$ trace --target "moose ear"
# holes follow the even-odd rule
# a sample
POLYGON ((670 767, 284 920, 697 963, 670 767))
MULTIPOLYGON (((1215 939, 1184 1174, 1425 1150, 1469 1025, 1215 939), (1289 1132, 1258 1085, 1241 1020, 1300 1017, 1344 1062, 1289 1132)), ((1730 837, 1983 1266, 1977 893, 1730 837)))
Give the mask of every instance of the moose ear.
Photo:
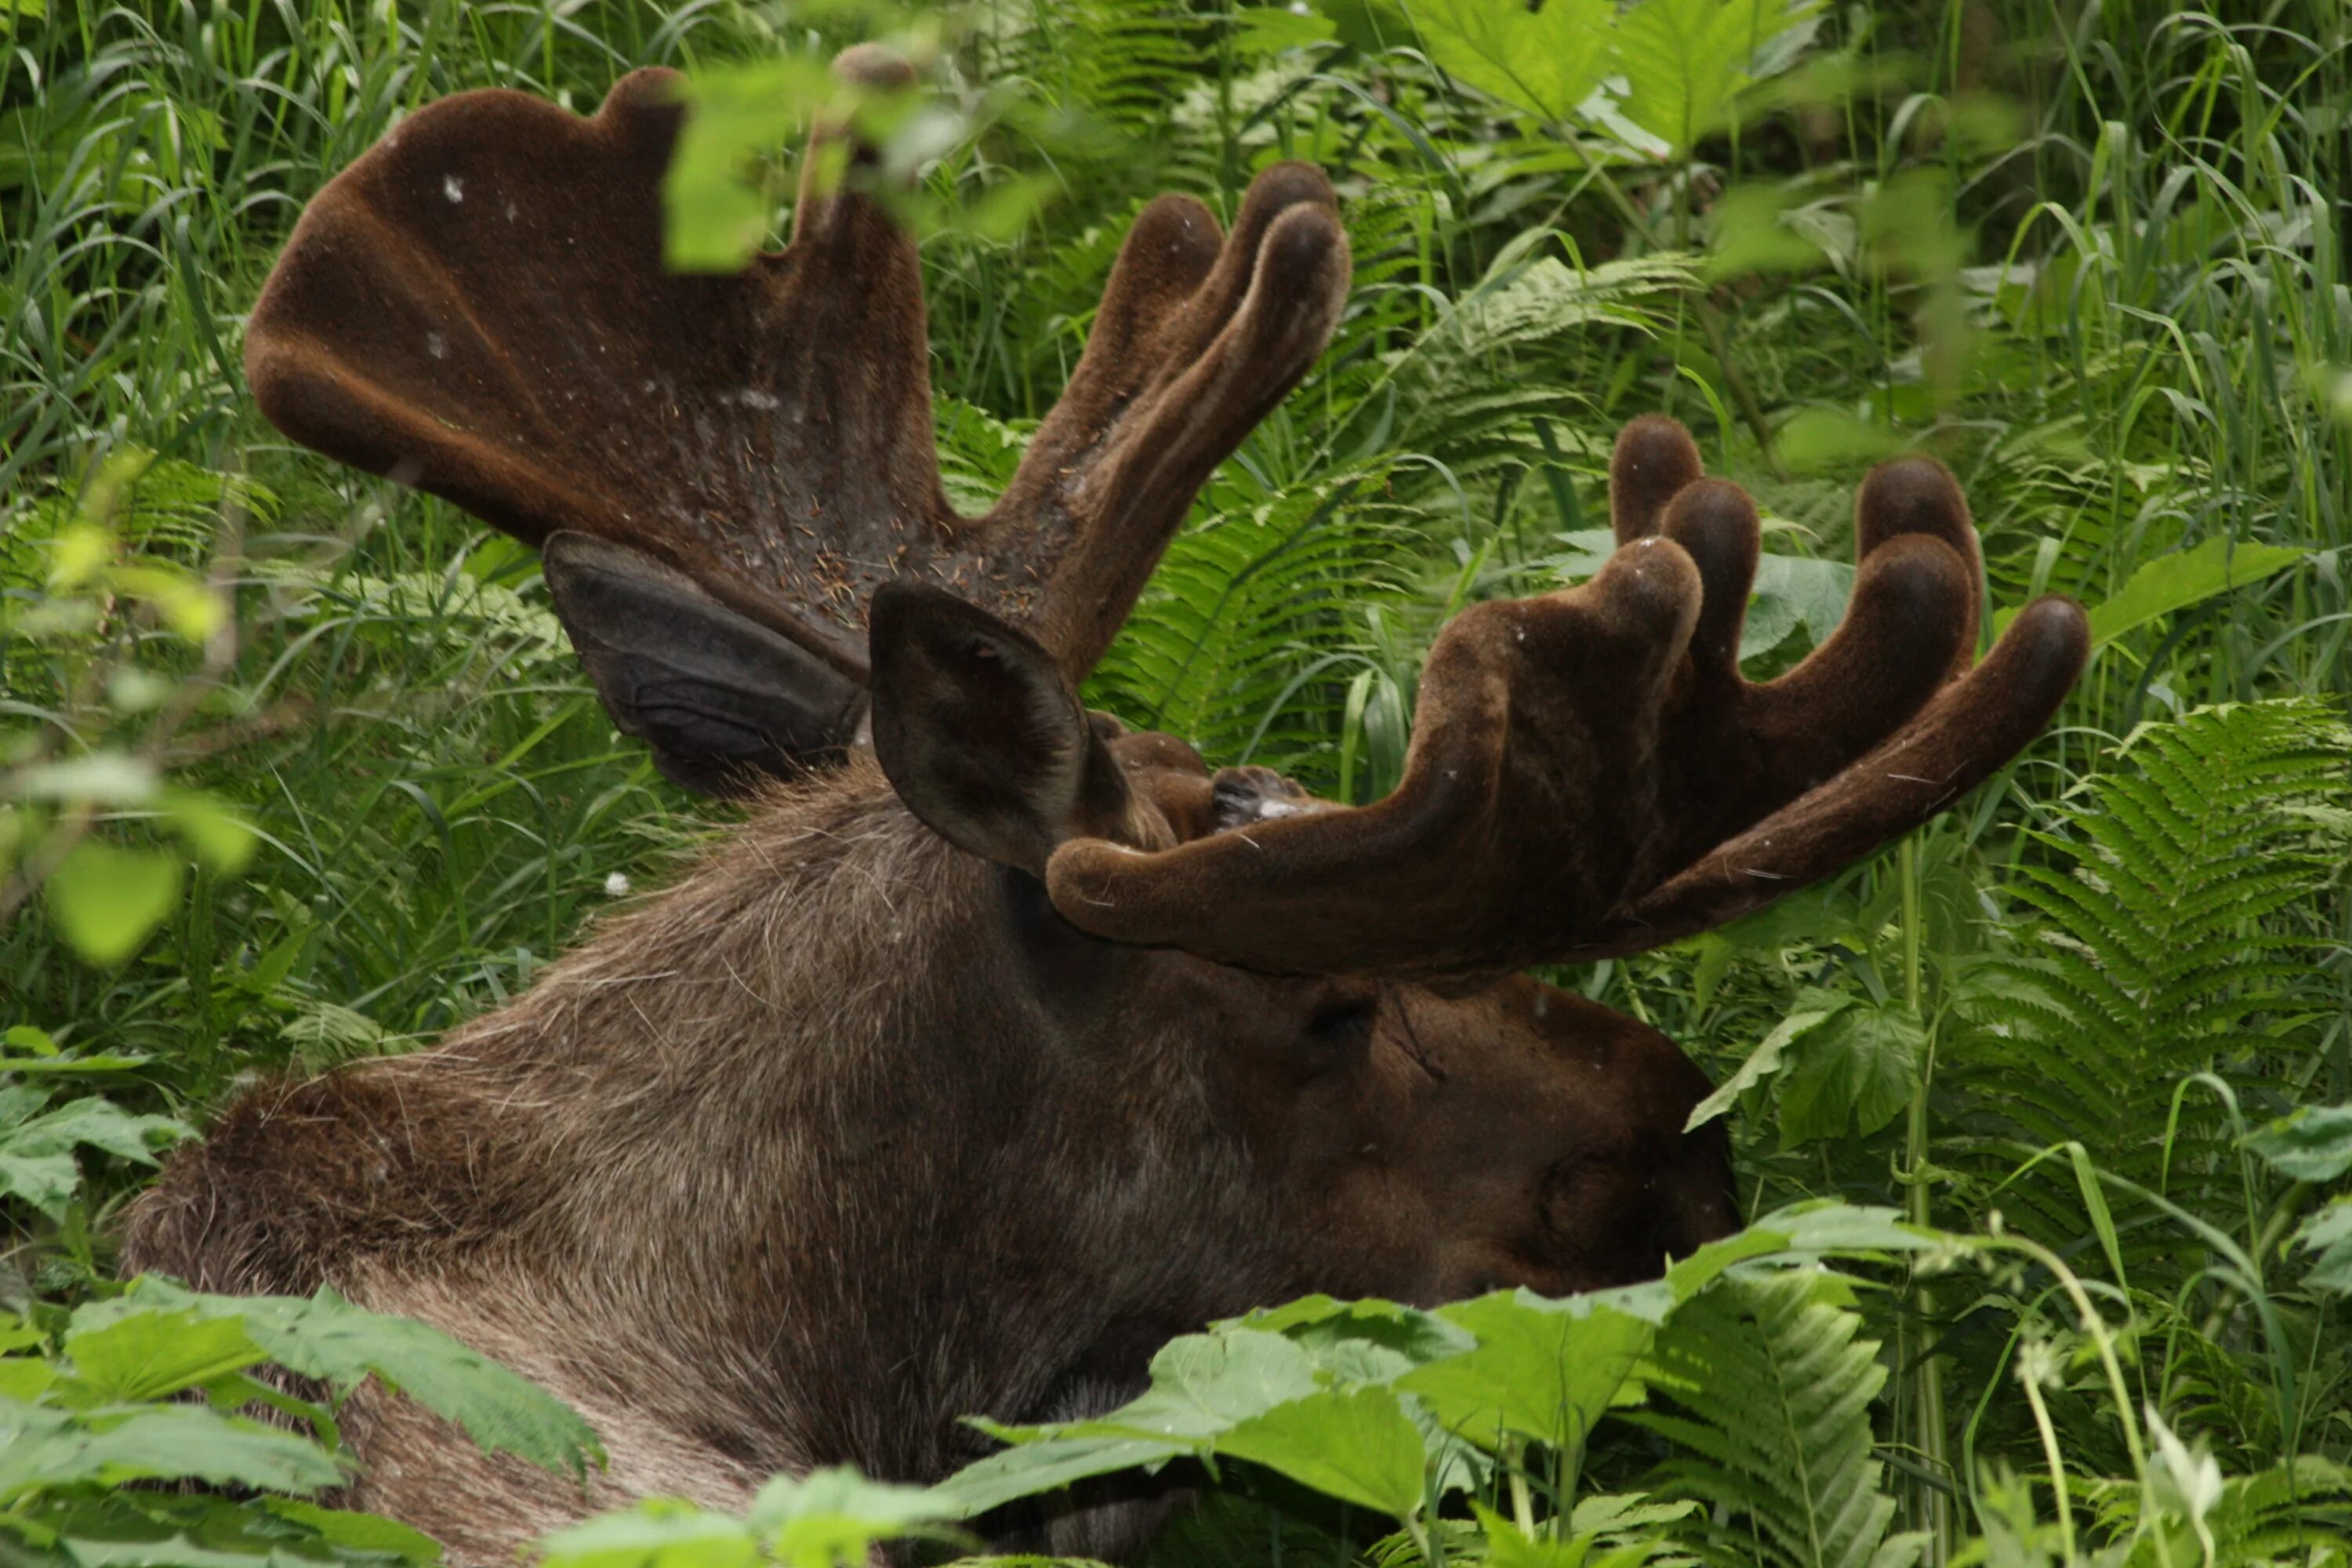
POLYGON ((1041 876, 1054 847, 1075 836, 1128 840, 1130 797, 1122 773, 1066 679, 1056 658, 1033 638, 942 589, 897 581, 877 588, 870 607, 872 738, 876 756, 897 794, 917 817, 960 849, 1041 876))
POLYGON ((856 682, 808 650, 720 604, 684 574, 641 552, 584 534, 559 531, 542 548, 544 574, 560 619, 618 729, 647 741, 663 774, 697 794, 735 797, 750 793, 760 775, 784 778, 838 752, 854 739, 864 693, 856 682))

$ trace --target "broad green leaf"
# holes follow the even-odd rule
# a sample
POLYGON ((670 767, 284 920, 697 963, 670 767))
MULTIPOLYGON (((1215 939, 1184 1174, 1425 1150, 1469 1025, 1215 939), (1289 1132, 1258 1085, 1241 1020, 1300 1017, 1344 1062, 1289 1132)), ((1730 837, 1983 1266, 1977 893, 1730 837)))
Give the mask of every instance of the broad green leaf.
POLYGON ((1763 1038, 1735 1074, 1692 1110, 1684 1130, 1687 1132, 1727 1113, 1749 1089, 1782 1069, 1785 1052, 1790 1045, 1852 1005, 1855 999, 1851 995, 1807 986, 1793 1001, 1785 1017, 1763 1038))
POLYGON ((653 1499, 551 1534, 540 1542, 540 1568, 751 1568, 762 1558, 758 1539, 747 1521, 678 1499, 653 1499))
POLYGON ((1612 68, 1615 9, 1612 0, 1550 0, 1538 10, 1514 0, 1415 0, 1410 10, 1434 62, 1458 80, 1539 121, 1556 125, 1569 121, 1612 68))
POLYGON ((1865 422, 1840 410, 1808 406, 1793 413, 1779 429, 1776 445, 1781 458, 1792 471, 1801 474, 1852 468, 1895 455, 1907 446, 1902 437, 1883 426, 1865 422))
POLYGON ((341 1568, 387 1568, 437 1563, 440 1549, 427 1538, 394 1521, 281 1498, 263 1497, 241 1502, 227 1498, 115 1489, 106 1494, 45 1498, 33 1510, 42 1524, 60 1537, 67 1560, 79 1568, 294 1568, 298 1565, 336 1563, 341 1568))
POLYGON ((1908 1104, 1917 1078, 1925 1031, 1916 1016, 1904 1009, 1859 1005, 1839 1011, 1802 1037, 1794 1066, 1784 1073, 1778 1105, 1783 1151, 1817 1139, 1841 1137, 1850 1124, 1864 1137, 1885 1125, 1908 1104))
POLYGON ((1344 1302, 1316 1295, 1274 1309, 1255 1311, 1236 1321, 1234 1326, 1283 1333, 1309 1351, 1319 1369, 1341 1382, 1386 1382, 1408 1368, 1466 1350, 1475 1343, 1472 1336, 1433 1313, 1377 1299, 1344 1302))
POLYGON ((1738 655, 1743 660, 1777 646, 1800 624, 1815 645, 1826 639, 1842 620, 1856 571, 1851 563, 1768 553, 1759 557, 1748 620, 1744 622, 1738 655))
POLYGON ((26 1052, 37 1057, 51 1058, 59 1055, 59 1048, 47 1032, 31 1025, 18 1025, 8 1027, 0 1037, 0 1040, 12 1051, 26 1052))
POLYGON ((1265 1466, 1327 1495, 1407 1521, 1421 1512, 1428 1458, 1422 1432, 1389 1388, 1370 1386, 1349 1390, 1326 1391, 1280 1405, 1233 1428, 1216 1439, 1216 1452, 1265 1466))
POLYGON ((1787 199, 1783 193, 1769 186, 1750 184, 1733 187, 1717 198, 1711 213, 1706 275, 1712 281, 1758 274, 1796 272, 1823 266, 1826 257, 1821 244, 1780 222, 1787 199))
POLYGON ((1613 1402, 1648 1348, 1656 1325, 1633 1314, 1585 1301, 1551 1302, 1520 1292, 1502 1292, 1444 1308, 1445 1320, 1476 1336, 1476 1348, 1415 1370, 1399 1380, 1398 1386, 1424 1399, 1441 1421, 1473 1441, 1492 1446, 1504 1431, 1561 1447, 1578 1447, 1613 1402))
POLYGON ((94 965, 111 966, 131 956, 170 911, 179 895, 182 864, 176 858, 158 852, 125 849, 91 837, 76 844, 44 885, 44 897, 59 931, 79 956, 94 965))
POLYGON ((1681 152, 1730 122, 1736 96, 1751 81, 1750 67, 1771 42, 1804 21, 1812 6, 1790 6, 1786 0, 1643 0, 1619 18, 1616 64, 1629 86, 1623 111, 1629 120, 1681 152))
MULTIPOLYGON (((679 271, 737 271, 761 247, 769 230, 772 205, 761 186, 749 176, 755 158, 781 145, 815 114, 837 121, 878 97, 835 79, 822 62, 808 57, 790 57, 699 68, 683 85, 688 109, 663 185, 666 216, 665 262, 679 271)), ((836 139, 818 154, 828 164, 821 178, 836 179, 846 163, 845 145, 836 139)))
POLYGON ((195 1309, 159 1309, 121 1315, 100 1325, 68 1325, 63 1346, 72 1362, 73 1378, 93 1404, 150 1401, 203 1384, 267 1359, 236 1318, 207 1315, 195 1309))
POLYGON ((866 1563, 872 1545, 919 1532, 952 1516, 953 1510, 925 1489, 869 1480, 853 1468, 821 1468, 802 1479, 782 1475, 770 1481, 753 1501, 748 1519, 754 1534, 785 1568, 824 1568, 866 1563))
POLYGON ((1150 1363, 1151 1387, 1131 1403, 1099 1418, 1049 1429, 1063 1436, 1207 1438, 1281 1405, 1313 1393, 1318 1387, 1309 1352, 1286 1336, 1251 1330, 1231 1330, 1217 1333, 1182 1336, 1162 1348, 1150 1363))
POLYGON ((1775 1258, 1790 1251, 1788 1237, 1760 1222, 1731 1236, 1706 1244, 1666 1268, 1664 1281, 1670 1292, 1670 1302, 1664 1310, 1634 1313, 1654 1323, 1663 1323, 1674 1306, 1686 1300, 1737 1266, 1759 1258, 1775 1258))
POLYGON ((1808 1199, 1756 1219, 1749 1228, 1780 1236, 1788 1251, 1815 1258, 1827 1256, 1864 1257, 1887 1253, 1914 1252, 1953 1245, 1951 1237, 1905 1222, 1897 1210, 1881 1205, 1853 1205, 1825 1199, 1808 1199))
POLYGON ((2247 1147, 2293 1180, 2315 1183, 2332 1181, 2352 1170, 2352 1104, 2337 1106, 2305 1106, 2247 1136, 2247 1147))
POLYGON ((1050 1437, 1021 1444, 976 1461, 932 1489, 933 1494, 951 1506, 960 1517, 971 1518, 1016 1499, 1058 1490, 1079 1480, 1123 1470, 1155 1467, 1173 1458, 1194 1453, 1201 1445, 1190 1438, 1087 1436, 1066 1438, 1050 1437))
POLYGON ((371 1373, 458 1426, 487 1452, 514 1452, 548 1469, 584 1475, 587 1462, 603 1458, 593 1432, 570 1407, 509 1369, 422 1322, 369 1312, 324 1289, 312 1299, 202 1296, 152 1277, 142 1277, 120 1299, 86 1305, 74 1314, 75 1329, 96 1328, 162 1306, 237 1321, 270 1359, 298 1373, 347 1391, 371 1373))
POLYGON ((59 1379, 58 1369, 52 1362, 37 1357, 0 1357, 0 1397, 29 1404, 40 1402, 59 1379))
POLYGON ((0 1507, 7 1506, 33 1491, 87 1481, 111 1486, 136 1479, 190 1479, 209 1485, 307 1493, 334 1485, 344 1478, 337 1461, 305 1438, 196 1405, 166 1405, 69 1412, 0 1400, 0 1507))
POLYGON ((53 1219, 61 1218, 80 1184, 80 1172, 73 1157, 68 1153, 16 1154, 0 1146, 0 1195, 26 1203, 53 1219))
POLYGON ((1318 13, 1296 11, 1285 6, 1243 6, 1232 12, 1235 27, 1231 45, 1237 53, 1246 56, 1264 56, 1328 42, 1338 35, 1337 24, 1318 13))
POLYGON ((399 1521, 371 1513, 329 1508, 296 1500, 269 1498, 265 1504, 271 1513, 316 1531, 324 1540, 345 1550, 383 1554, 411 1563, 428 1564, 437 1563, 443 1555, 439 1545, 428 1536, 399 1521))
MULTIPOLYGON (((2118 592, 2088 612, 2094 649, 2141 626, 2224 592, 2264 579, 2303 560, 2307 552, 2298 548, 2233 541, 2214 536, 2188 550, 2158 557, 2140 565, 2118 592)), ((1995 624, 2002 627, 2016 613, 2011 610, 1995 624)))
POLYGON ((124 1160, 152 1167, 158 1163, 157 1152, 172 1143, 194 1136, 194 1130, 177 1120, 163 1115, 129 1113, 101 1096, 88 1095, 69 1100, 57 1109, 6 1127, 7 1115, 0 1114, 0 1155, 26 1159, 66 1154, 79 1147, 94 1148, 124 1160))
POLYGON ((745 266, 767 239, 772 205, 761 188, 749 177, 754 158, 781 145, 837 87, 821 63, 795 57, 705 68, 684 84, 688 108, 664 182, 666 266, 679 271, 735 271, 745 266))

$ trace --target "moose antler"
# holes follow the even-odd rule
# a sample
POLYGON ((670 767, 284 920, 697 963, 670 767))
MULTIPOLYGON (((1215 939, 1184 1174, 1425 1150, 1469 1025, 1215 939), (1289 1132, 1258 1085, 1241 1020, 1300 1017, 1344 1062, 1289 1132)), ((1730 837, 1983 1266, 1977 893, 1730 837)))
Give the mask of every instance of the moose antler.
POLYGON ((1049 892, 1065 917, 1094 933, 1273 971, 1477 977, 1546 961, 1583 961, 1643 950, 1720 923, 1832 871, 1921 821, 2004 763, 2045 724, 2078 675, 2087 647, 2086 618, 2073 602, 2050 596, 2031 604, 1975 669, 1979 558, 1961 492, 1942 467, 1916 458, 1881 466, 1864 484, 1855 503, 1859 569, 1845 621, 1811 656, 1778 681, 1748 684, 1736 655, 1759 542, 1753 503, 1735 485, 1701 479, 1697 450, 1678 424, 1653 416, 1622 434, 1611 467, 1617 553, 1588 584, 1538 597, 1473 606, 1445 626, 1428 658, 1404 779, 1388 798, 1359 810, 1276 802, 1267 820, 1153 853, 1083 837, 1061 844, 1047 864, 1049 892))
MULTIPOLYGON (((287 434, 333 457, 436 494, 547 552, 557 604, 623 728, 773 768, 848 740, 867 676, 862 626, 872 589, 893 577, 933 581, 1032 632, 1076 679, 1108 646, 1201 484, 1306 372, 1330 335, 1346 296, 1349 254, 1328 181, 1304 163, 1270 167, 1250 186, 1229 237, 1200 201, 1164 195, 1141 212, 1113 269, 1081 362, 996 509, 967 521, 948 506, 936 470, 923 294, 915 245, 871 196, 803 184, 791 246, 731 276, 680 276, 663 268, 661 184, 682 115, 674 73, 644 69, 621 79, 592 119, 509 90, 464 92, 418 111, 327 186, 308 208, 251 315, 246 367, 260 407, 287 434), (766 696, 707 678, 757 647, 766 696), (692 605, 728 658, 679 644, 672 622, 692 605), (646 592, 667 607, 649 630, 623 612, 646 592), (713 620, 712 599, 751 624, 713 620)), ((840 57, 835 71, 870 88, 909 84, 905 64, 864 46, 840 57)))

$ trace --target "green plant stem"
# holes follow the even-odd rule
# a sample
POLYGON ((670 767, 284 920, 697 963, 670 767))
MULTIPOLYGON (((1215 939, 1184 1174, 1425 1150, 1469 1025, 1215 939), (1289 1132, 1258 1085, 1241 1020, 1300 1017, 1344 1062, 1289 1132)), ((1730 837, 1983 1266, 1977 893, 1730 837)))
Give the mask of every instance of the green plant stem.
POLYGON ((2037 1382, 2028 1374, 2019 1378, 2033 1416, 2051 1477, 2053 1507, 2063 1542, 2064 1562, 2071 1565, 2076 1561, 2077 1551, 2064 1468, 2054 1428, 2037 1382))
MULTIPOLYGON (((2091 1342, 2105 1375, 2141 1498, 2142 1524, 2161 1516, 2153 1494, 2144 1440, 2113 1340, 2104 1317, 2098 1313, 2076 1274, 2051 1249, 2014 1233, 2001 1233, 1993 1237, 1992 1246, 2021 1253, 2050 1271, 2075 1310, 2080 1325, 2091 1342)), ((2159 1568, 2173 1568, 2169 1546, 2160 1528, 2150 1531, 2159 1568)))
POLYGON ((1521 1533, 1532 1541, 1536 1536, 1536 1521, 1534 1517, 1532 1493, 1526 1471, 1526 1445, 1523 1439, 1513 1438, 1507 1443, 1503 1453, 1515 1523, 1521 1533))
MULTIPOLYGON (((1906 837, 1900 847, 1899 867, 1902 898, 1903 971, 1906 1005, 1921 1022, 1925 1044, 1906 1121, 1906 1215, 1913 1224, 1927 1227, 1934 1223, 1927 1174, 1929 1136, 1927 1095, 1933 1074, 1934 1037, 1923 1007, 1922 938, 1923 925, 1916 837, 1906 837)), ((1906 1329, 1906 1365, 1916 1365, 1913 1404, 1918 1449, 1926 1464, 1939 1476, 1950 1476, 1942 1369, 1929 1344, 1935 1303, 1931 1289, 1914 1274, 1910 1326, 1906 1329)), ((1935 1488, 1915 1489, 1931 1534, 1929 1562, 1937 1565, 1948 1561, 1954 1548, 1955 1521, 1948 1496, 1935 1488)))

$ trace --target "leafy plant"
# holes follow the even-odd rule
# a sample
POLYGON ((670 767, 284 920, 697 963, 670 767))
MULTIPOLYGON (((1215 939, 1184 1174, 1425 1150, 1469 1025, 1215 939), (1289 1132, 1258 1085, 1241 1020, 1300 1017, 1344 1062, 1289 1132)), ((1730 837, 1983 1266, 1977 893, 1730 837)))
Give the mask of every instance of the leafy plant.
MULTIPOLYGON (((1979 1023, 1959 1065, 1984 1112, 1996 1112, 2027 1150, 2078 1143, 2104 1168, 2202 1215, 2242 1202, 2246 1177, 2232 1131, 2284 1082, 2299 1082, 2315 1068, 2314 935, 2291 917, 2335 878, 2352 828, 2351 731, 2327 705, 2274 701, 2199 712, 2179 722, 2143 726, 2118 749, 2116 769, 2095 777, 2037 839, 2049 859, 2020 866, 2013 895, 2039 916, 2023 951, 1990 967, 1962 1005, 1979 1023)), ((2074 1234, 2073 1179, 2037 1173, 2004 1186, 2002 1201, 2058 1239, 2074 1234)), ((2131 1250, 2159 1255, 2175 1245, 2141 1227, 2131 1250)))
POLYGON ((1696 1496, 1731 1517, 1710 1532, 1710 1552, 1727 1562, 1848 1568, 1895 1568, 1916 1561, 1927 1544, 1923 1534, 1889 1534, 1896 1503, 1880 1489, 1885 1467, 1874 1456, 1869 1405, 1887 1378, 1877 1343, 1863 1337, 1849 1283, 1833 1274, 1795 1273, 1727 1282, 1677 1313, 1651 1355, 1646 1373, 1651 1388, 1672 1398, 1673 1408, 1636 1415, 1640 1424, 1674 1440, 1681 1453, 1664 1468, 1668 1491, 1696 1496))
POLYGON ((28 1561, 63 1563, 435 1563, 439 1547, 405 1525, 304 1501, 349 1478, 333 1406, 370 1375, 455 1423, 489 1451, 509 1451, 576 1477, 602 1456, 593 1433, 567 1408, 510 1373, 421 1324, 359 1310, 327 1291, 310 1300, 206 1297, 144 1278, 120 1297, 86 1303, 47 1329, 19 1314, 0 1324, 0 1535, 28 1561), (253 1503, 129 1487, 138 1481, 179 1481, 267 1493, 253 1503), (266 1424, 240 1412, 257 1406, 274 1412, 283 1425, 266 1424), (309 1384, 270 1381, 269 1363, 309 1384))
POLYGON ((1333 174, 1357 258, 1349 310, 1324 363, 1211 485, 1090 698, 1357 800, 1400 776, 1422 655, 1448 610, 1583 577, 1604 550, 1606 440, 1625 416, 1664 407, 1759 497, 1769 532, 1741 653, 1769 676, 1830 635, 1852 579, 1847 498, 1864 463, 1914 448, 1948 461, 1970 496, 1998 606, 2055 588, 2092 605, 2102 651, 2049 741, 1901 852, 1689 948, 1559 976, 1706 1055, 1753 1212, 1822 1194, 1894 1208, 1967 1238, 1832 1276, 1759 1258, 1716 1280, 1565 1302, 1304 1303, 1178 1342, 1254 1384, 1156 1407, 1185 1430, 1036 1433, 931 1495, 828 1479, 777 1489, 746 1519, 651 1503, 551 1543, 584 1563, 833 1562, 957 1517, 987 1489, 1053 1487, 1054 1466, 1205 1464, 1222 1532, 1176 1531, 1166 1563, 1581 1564, 1891 1556, 2011 1565, 2339 1561, 2352 1444, 2352 1203, 2336 1133, 2352 1083, 2343 874, 2352 452, 2343 246, 2352 65, 2342 7, 2281 0, 2260 9, 1703 0, 1320 0, 1304 8, 1037 0, 951 8, 580 4, 0 5, 0 1162, 10 1467, 59 1467, 0 1499, 0 1552, 69 1563, 417 1562, 429 1542, 307 1500, 347 1473, 331 1425, 350 1360, 306 1403, 263 1366, 286 1312, 342 1323, 421 1390, 427 1350, 320 1302, 246 1309, 134 1289, 131 1358, 103 1371, 102 1285, 110 1209, 247 1074, 404 1047, 519 993, 590 913, 709 827, 609 725, 564 650, 529 557, 441 504, 289 452, 253 416, 237 366, 239 322, 299 203, 415 107, 459 88, 506 85, 587 109, 632 65, 690 69, 706 260, 777 241, 799 118, 848 111, 821 64, 834 45, 891 31, 927 65, 929 98, 863 106, 924 239, 947 486, 966 510, 984 509, 1075 361, 1119 238, 1144 199, 1182 188, 1225 215, 1255 167, 1306 156, 1333 174), (174 1490, 204 1468, 260 1491, 240 1502, 174 1490))

